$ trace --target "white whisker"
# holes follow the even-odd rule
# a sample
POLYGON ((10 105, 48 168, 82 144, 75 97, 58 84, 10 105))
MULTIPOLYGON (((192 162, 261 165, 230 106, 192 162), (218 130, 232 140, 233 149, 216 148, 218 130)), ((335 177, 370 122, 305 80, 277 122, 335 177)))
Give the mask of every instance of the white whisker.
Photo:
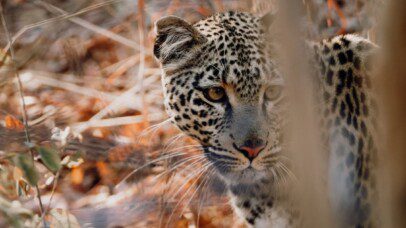
POLYGON ((202 167, 196 171, 191 173, 188 175, 187 175, 185 180, 184 181, 184 182, 177 190, 174 194, 169 194, 171 195, 170 200, 173 200, 180 192, 187 183, 193 178, 197 175, 198 175, 203 172, 209 167, 213 164, 209 163, 207 164, 206 164, 202 167))
POLYGON ((169 150, 164 151, 165 153, 169 153, 174 151, 183 149, 194 148, 202 149, 203 147, 199 145, 188 145, 179 147, 169 150))
POLYGON ((163 151, 166 151, 172 144, 177 143, 175 142, 179 140, 183 137, 185 137, 185 134, 181 133, 179 133, 168 140, 167 145, 164 146, 163 151))
POLYGON ((181 161, 174 164, 174 167, 170 168, 170 169, 163 172, 159 174, 153 178, 153 181, 155 181, 162 177, 162 176, 175 170, 186 163, 190 161, 197 160, 189 164, 185 167, 184 168, 186 169, 196 164, 206 158, 200 156, 203 156, 201 155, 196 155, 194 156, 189 157, 186 159, 181 161))
POLYGON ((150 134, 155 132, 160 128, 166 124, 170 123, 171 119, 172 118, 169 118, 161 122, 148 127, 149 128, 144 129, 141 133, 136 139, 136 143, 139 144, 143 137, 144 137, 150 134))
POLYGON ((287 167, 286 166, 286 165, 280 162, 279 163, 281 167, 286 173, 293 181, 298 181, 297 177, 296 177, 292 171, 289 171, 291 170, 287 167))
MULTIPOLYGON (((198 184, 197 188, 194 191, 189 200, 186 204, 187 205, 189 205, 192 200, 197 192, 198 192, 202 185, 204 185, 204 183, 206 183, 208 179, 205 179, 205 180, 198 184)), ((181 215, 183 214, 186 208, 185 206, 180 214, 181 215)), ((209 167, 209 170, 206 172, 210 172, 211 171, 210 168, 214 169, 214 167, 209 167)))
POLYGON ((200 176, 202 176, 212 164, 210 163, 208 164, 207 164, 196 173, 197 172, 192 173, 193 175, 189 178, 186 179, 184 184, 180 187, 179 188, 175 195, 173 195, 170 199, 170 200, 174 200, 174 198, 178 195, 185 185, 189 182, 191 178, 196 177, 196 179, 190 187, 184 192, 182 197, 179 200, 175 206, 172 210, 172 212, 168 219, 168 223, 167 221, 165 228, 166 227, 168 226, 170 221, 176 210, 180 204, 187 195, 192 188, 195 183, 199 180, 200 176))
POLYGON ((208 196, 208 185, 209 187, 211 183, 213 179, 214 178, 211 178, 214 174, 216 170, 215 169, 211 169, 206 176, 206 180, 208 180, 203 188, 205 187, 205 190, 202 190, 204 193, 203 199, 200 200, 198 208, 197 220, 196 225, 197 223, 197 227, 199 227, 200 219, 201 207, 202 209, 203 204, 206 200, 208 196))
POLYGON ((181 152, 177 153, 176 153, 161 157, 160 157, 149 162, 148 162, 140 167, 136 169, 135 169, 128 174, 117 184, 116 184, 115 188, 117 188, 124 182, 133 175, 144 168, 152 164, 169 158, 174 157, 185 155, 187 153, 181 152))

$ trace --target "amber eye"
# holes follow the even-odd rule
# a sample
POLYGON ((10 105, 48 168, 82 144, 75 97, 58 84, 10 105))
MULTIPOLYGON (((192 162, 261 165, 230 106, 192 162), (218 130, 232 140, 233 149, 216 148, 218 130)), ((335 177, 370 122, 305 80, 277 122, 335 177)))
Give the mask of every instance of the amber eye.
POLYGON ((276 100, 281 96, 282 92, 282 86, 278 85, 273 85, 269 86, 265 93, 265 98, 272 101, 276 100))
POLYGON ((204 94, 207 99, 213 102, 219 102, 223 101, 226 97, 226 94, 224 88, 220 87, 212 87, 204 90, 204 94))

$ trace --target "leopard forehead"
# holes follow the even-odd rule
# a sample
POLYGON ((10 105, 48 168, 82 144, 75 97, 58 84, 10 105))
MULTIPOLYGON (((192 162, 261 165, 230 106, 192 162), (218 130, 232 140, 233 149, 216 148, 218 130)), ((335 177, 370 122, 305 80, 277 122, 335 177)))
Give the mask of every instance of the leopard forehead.
MULTIPOLYGON (((187 61, 179 62, 174 71, 167 71, 167 76, 172 76, 168 83, 177 85, 180 84, 187 85, 186 81, 191 79, 191 73, 193 76, 193 88, 197 87, 226 86, 231 89, 237 99, 242 102, 253 102, 258 100, 261 89, 264 85, 275 83, 279 84, 281 80, 274 66, 271 56, 272 49, 270 44, 266 40, 266 29, 261 22, 260 18, 248 13, 227 12, 211 16, 194 24, 194 28, 202 34, 208 40, 202 46, 199 52, 186 57, 187 61)), ((184 86, 177 89, 189 89, 184 86)))

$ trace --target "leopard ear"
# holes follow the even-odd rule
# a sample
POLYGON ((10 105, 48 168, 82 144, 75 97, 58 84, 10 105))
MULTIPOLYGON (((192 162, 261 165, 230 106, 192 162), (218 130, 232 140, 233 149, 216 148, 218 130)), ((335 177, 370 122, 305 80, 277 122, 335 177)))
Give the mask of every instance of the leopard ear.
POLYGON ((273 12, 268 12, 268 13, 261 17, 260 20, 260 21, 262 25, 266 30, 270 28, 275 18, 275 14, 277 13, 273 12))
POLYGON ((163 18, 162 18, 155 23, 155 30, 157 34, 154 45, 154 54, 159 61, 163 64, 165 64, 185 58, 188 54, 193 51, 195 47, 204 43, 208 40, 190 24, 182 19, 175 16, 168 16, 163 18))

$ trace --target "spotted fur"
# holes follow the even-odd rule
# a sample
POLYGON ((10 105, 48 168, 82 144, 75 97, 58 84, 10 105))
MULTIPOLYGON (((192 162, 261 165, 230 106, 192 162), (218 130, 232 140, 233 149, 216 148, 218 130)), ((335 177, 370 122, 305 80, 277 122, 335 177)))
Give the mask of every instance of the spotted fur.
POLYGON ((329 150, 329 183, 332 206, 338 216, 342 226, 354 225, 356 227, 376 227, 376 215, 372 216, 373 208, 372 203, 376 201, 374 168, 377 150, 374 140, 376 110, 371 93, 371 60, 377 47, 369 41, 354 35, 337 36, 330 40, 325 40, 315 46, 316 59, 319 67, 319 89, 321 101, 320 110, 323 116, 322 121, 325 143, 329 150))
MULTIPOLYGON (((182 19, 171 16, 160 19, 156 24, 157 36, 153 52, 161 64, 163 72, 162 77, 166 109, 173 122, 181 130, 201 143, 208 161, 214 166, 227 185, 232 202, 238 214, 246 220, 247 224, 257 227, 291 227, 299 223, 291 222, 298 217, 287 196, 279 191, 281 177, 288 174, 285 164, 281 161, 282 141, 281 131, 283 120, 283 78, 279 72, 275 60, 275 51, 268 39, 267 30, 272 17, 268 15, 262 18, 246 13, 227 12, 204 19, 192 25, 182 19), (207 90, 214 87, 224 89, 226 97, 218 101, 213 101, 207 97, 207 90), (262 145, 260 152, 253 157, 245 148, 262 145)), ((369 171, 372 159, 368 151, 372 149, 369 123, 369 100, 367 90, 367 78, 364 72, 366 55, 373 45, 355 35, 336 38, 314 45, 319 72, 318 82, 323 100, 321 107, 324 111, 325 138, 326 144, 331 146, 330 163, 337 168, 331 169, 331 178, 337 180, 340 186, 332 185, 333 193, 341 194, 333 205, 339 209, 350 209, 356 212, 354 216, 344 215, 345 225, 364 225, 370 216, 366 203, 370 196, 368 190, 370 182, 369 171), (341 203, 341 199, 351 199, 347 202, 341 203)))

